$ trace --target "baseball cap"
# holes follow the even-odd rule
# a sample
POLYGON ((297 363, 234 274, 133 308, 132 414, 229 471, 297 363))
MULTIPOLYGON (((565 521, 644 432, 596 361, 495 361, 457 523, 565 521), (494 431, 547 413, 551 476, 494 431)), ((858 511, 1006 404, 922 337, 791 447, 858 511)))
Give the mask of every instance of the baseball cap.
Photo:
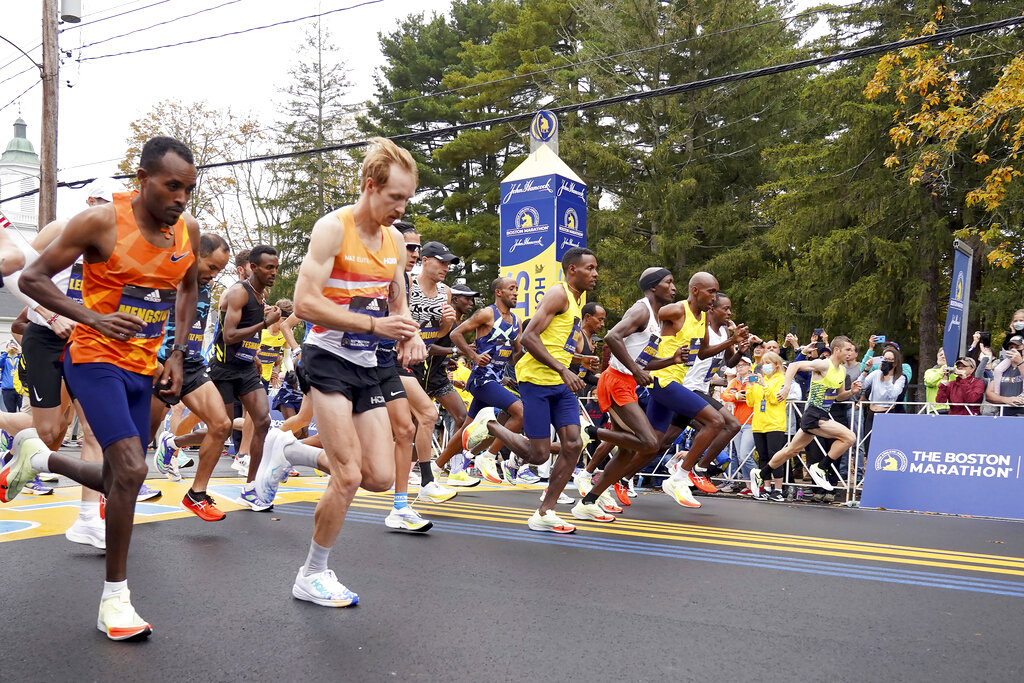
POLYGON ((435 241, 431 241, 421 246, 421 258, 425 259, 433 257, 445 262, 457 265, 460 263, 460 259, 456 256, 442 243, 435 241))
POLYGON ((1008 340, 1007 344, 1008 346, 1013 345, 1024 346, 1024 338, 1020 335, 1014 335, 1008 340))
POLYGON ((464 284, 455 284, 450 287, 452 296, 459 296, 474 297, 480 293, 473 290, 464 284))
POLYGON ((742 356, 740 359, 741 362, 744 362, 748 364, 753 364, 751 359, 747 356, 742 356))
POLYGON ((86 193, 87 198, 95 198, 102 199, 108 202, 112 202, 112 195, 114 191, 124 191, 122 187, 115 190, 115 181, 108 178, 100 178, 95 180, 86 186, 86 193))
POLYGON ((956 361, 955 366, 964 365, 970 365, 972 368, 977 366, 975 359, 969 356, 965 356, 960 358, 956 361))

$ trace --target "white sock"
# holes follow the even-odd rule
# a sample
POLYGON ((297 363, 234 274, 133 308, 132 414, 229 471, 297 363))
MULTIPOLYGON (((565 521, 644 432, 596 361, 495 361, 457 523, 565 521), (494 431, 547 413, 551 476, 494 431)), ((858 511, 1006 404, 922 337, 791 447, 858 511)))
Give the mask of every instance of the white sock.
POLYGON ((303 566, 303 572, 304 576, 309 576, 327 569, 327 560, 331 549, 320 546, 314 541, 312 541, 306 562, 303 566))
POLYGON ((454 475, 466 468, 466 457, 460 453, 453 456, 450 461, 450 474, 454 475))
POLYGON ((30 465, 32 469, 38 472, 49 473, 49 459, 51 452, 47 449, 42 449, 30 456, 30 465))
POLYGON ((82 501, 80 504, 79 518, 84 521, 91 522, 99 518, 99 501, 82 501))
POLYGON ((676 482, 689 481, 689 475, 690 471, 683 468, 680 466, 672 476, 672 480, 676 482))
POLYGON ((284 451, 285 458, 292 465, 300 465, 316 469, 319 469, 318 459, 322 450, 305 444, 299 441, 295 441, 285 446, 284 451))
POLYGON ((127 580, 116 582, 111 582, 105 581, 101 600, 106 599, 122 591, 127 590, 127 580))

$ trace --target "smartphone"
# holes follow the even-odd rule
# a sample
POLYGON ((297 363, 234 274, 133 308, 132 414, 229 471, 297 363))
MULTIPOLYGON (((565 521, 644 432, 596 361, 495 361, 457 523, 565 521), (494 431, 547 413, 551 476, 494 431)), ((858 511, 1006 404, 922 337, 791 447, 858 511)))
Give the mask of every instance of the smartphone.
POLYGON ((789 334, 796 335, 797 331, 797 329, 796 325, 790 325, 789 328, 789 334))
POLYGON ((883 344, 886 342, 886 336, 884 335, 875 335, 876 337, 876 343, 883 344))
POLYGON ((979 343, 987 347, 991 347, 991 332, 979 332, 979 343))
POLYGON ((818 336, 819 336, 824 332, 823 328, 815 328, 813 331, 813 335, 818 336))

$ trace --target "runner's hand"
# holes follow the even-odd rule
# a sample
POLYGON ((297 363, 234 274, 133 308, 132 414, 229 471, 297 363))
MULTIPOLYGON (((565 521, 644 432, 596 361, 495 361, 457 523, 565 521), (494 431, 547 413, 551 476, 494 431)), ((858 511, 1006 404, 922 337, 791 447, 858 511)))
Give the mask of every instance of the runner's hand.
POLYGON ((673 356, 673 364, 685 364, 689 362, 690 356, 690 351, 689 347, 679 347, 676 351, 673 356))
POLYGON ((75 328, 76 322, 65 317, 58 315, 56 319, 50 324, 50 328, 59 338, 67 339, 75 328))
POLYGON ((167 398, 177 397, 180 393, 183 377, 183 353, 172 353, 164 363, 158 384, 160 397, 167 398))
POLYGON ((732 339, 733 343, 741 342, 746 340, 750 334, 749 330, 745 324, 739 324, 735 329, 732 335, 732 339))
POLYGON ((653 382, 653 376, 645 369, 641 368, 632 374, 638 386, 647 387, 653 382))
POLYGON ((112 313, 98 316, 89 326, 105 336, 115 340, 126 341, 143 328, 144 324, 140 317, 122 312, 114 312, 112 313))
MULTIPOLYGON (((779 402, 785 401, 788 397, 790 389, 790 383, 786 382, 780 389, 776 397, 779 402)), ((857 385, 856 381, 854 384, 857 385)))
POLYGON ((419 338, 419 329, 410 316, 390 315, 383 318, 374 318, 374 334, 382 338, 393 339, 400 341, 404 341, 413 337, 419 338))
POLYGON ((446 324, 452 323, 453 324, 456 318, 456 311, 451 305, 445 304, 442 310, 441 323, 442 326, 446 324))
POLYGON ((491 358, 489 354, 485 353, 481 354, 477 354, 474 360, 474 364, 478 366, 483 367, 487 366, 491 362, 491 358))
POLYGON ((566 386, 571 392, 576 393, 585 389, 587 384, 577 375, 567 368, 563 368, 559 373, 566 386))
POLYGON ((406 368, 423 362, 427 356, 427 352, 425 344, 418 334, 414 333, 411 336, 399 341, 396 347, 398 354, 399 363, 406 368))
POLYGON ((276 306, 265 307, 265 322, 267 326, 271 325, 279 321, 282 317, 281 310, 276 306))

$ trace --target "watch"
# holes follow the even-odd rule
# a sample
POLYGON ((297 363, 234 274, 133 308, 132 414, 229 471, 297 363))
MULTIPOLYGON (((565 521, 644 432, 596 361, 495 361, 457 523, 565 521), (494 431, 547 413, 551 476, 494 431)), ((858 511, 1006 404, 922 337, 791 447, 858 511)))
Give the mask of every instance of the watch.
POLYGON ((188 356, 188 346, 185 344, 173 344, 171 350, 172 352, 176 351, 180 351, 183 355, 188 356))

